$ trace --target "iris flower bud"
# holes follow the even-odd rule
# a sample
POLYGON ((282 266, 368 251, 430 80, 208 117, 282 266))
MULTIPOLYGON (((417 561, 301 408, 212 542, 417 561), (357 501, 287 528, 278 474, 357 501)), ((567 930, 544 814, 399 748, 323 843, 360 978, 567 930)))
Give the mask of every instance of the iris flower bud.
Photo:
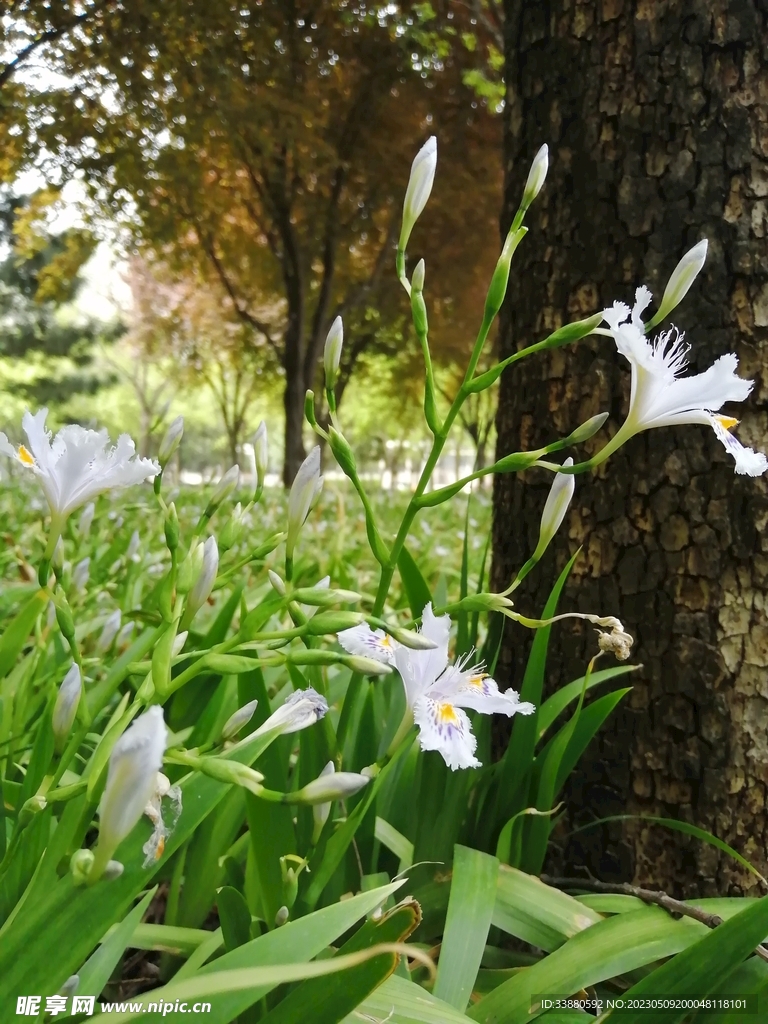
POLYGON ((221 478, 207 506, 204 514, 206 518, 210 518, 219 506, 235 489, 238 486, 240 473, 238 465, 233 465, 221 478))
POLYGON ((250 701, 238 709, 228 718, 223 727, 221 733, 221 738, 225 740, 230 738, 238 733, 252 718, 259 701, 255 699, 250 701))
POLYGON ((82 590, 86 585, 89 579, 90 557, 86 557, 75 565, 72 576, 72 587, 74 591, 82 590))
POLYGON ((202 564, 201 570, 188 595, 184 618, 187 625, 198 611, 205 603, 210 595, 217 575, 219 559, 218 547, 215 537, 209 536, 203 545, 202 564))
POLYGON ((652 327, 664 320, 668 315, 683 299, 703 267, 706 259, 708 247, 708 239, 702 239, 683 256, 671 274, 663 295, 659 309, 647 326, 652 327))
POLYGON ((343 324, 341 316, 337 316, 329 329, 324 346, 324 363, 325 385, 327 390, 333 389, 337 377, 343 345, 343 324))
POLYGON ((404 201, 402 226, 398 247, 401 252, 405 250, 414 225, 425 207, 431 192, 435 176, 437 156, 437 142, 435 136, 431 136, 419 151, 414 159, 404 201))
POLYGON ((99 808, 99 837, 95 852, 95 859, 89 875, 89 881, 95 881, 101 876, 115 850, 137 824, 156 788, 157 775, 161 768, 168 735, 161 706, 153 705, 128 728, 115 743, 110 756, 106 784, 99 808))
POLYGON ((181 562, 179 566, 176 583, 176 589, 180 594, 188 593, 199 576, 202 569, 204 553, 204 544, 194 541, 187 555, 181 562))
POLYGON ((328 704, 324 697, 310 687, 305 690, 298 690, 291 694, 284 704, 273 713, 252 735, 257 736, 277 731, 280 736, 298 731, 312 725, 323 717, 328 712, 328 704))
POLYGON ((177 511, 174 502, 171 502, 168 507, 164 523, 164 530, 167 548, 172 552, 176 550, 178 546, 180 531, 177 511))
POLYGON ((235 545, 241 533, 243 524, 243 509, 241 503, 238 502, 232 512, 229 519, 221 532, 220 541, 221 550, 226 551, 235 545))
POLYGON ((370 782, 370 776, 349 772, 336 772, 332 762, 329 763, 318 777, 290 796, 292 802, 314 805, 352 796, 370 782))
MULTIPOLYGON (((539 541, 532 557, 532 561, 538 561, 550 543, 562 523, 573 496, 575 487, 575 476, 571 474, 556 473, 547 498, 541 519, 539 541)), ((565 466, 573 466, 573 458, 567 458, 563 464, 565 466)))
POLYGON ((263 488, 265 476, 268 468, 268 436, 266 423, 262 419, 253 437, 253 445, 255 457, 257 488, 263 488))
POLYGON ((180 444, 183 435, 184 427, 184 420, 183 416, 177 416, 170 425, 166 431, 160 443, 158 454, 158 459, 163 469, 180 444))
POLYGON ((138 553, 140 544, 140 536, 137 530, 134 530, 130 538, 128 548, 127 546, 125 557, 128 562, 135 559, 138 553))
MULTIPOLYGON (((323 828, 329 816, 331 808, 331 801, 314 804, 312 808, 314 824, 312 842, 317 843, 323 828)), ((335 773, 335 764, 331 759, 322 770, 320 774, 319 779, 335 773)))
POLYGON ((526 210, 538 195, 545 181, 548 170, 548 147, 545 143, 539 150, 532 163, 526 183, 521 204, 521 209, 526 210))
POLYGON ((99 653, 105 653, 110 647, 120 629, 122 616, 120 609, 117 609, 110 614, 105 623, 96 645, 96 651, 99 653))
POLYGON ((194 759, 194 767, 204 774, 221 782, 238 785, 257 795, 261 794, 264 788, 261 784, 264 778, 262 774, 249 766, 236 761, 221 757, 202 757, 194 759))
POLYGON ((285 584, 281 577, 277 573, 270 569, 268 572, 268 576, 270 583, 278 595, 285 596, 287 592, 285 584))
POLYGON ((52 715, 52 729, 54 736, 55 747, 58 753, 63 749, 75 719, 82 691, 82 681, 80 669, 77 664, 73 664, 65 676, 59 688, 52 715))
POLYGON ((290 562, 301 529, 322 488, 323 478, 320 473, 320 448, 316 445, 300 466, 292 485, 289 498, 287 536, 286 540, 286 557, 290 562))

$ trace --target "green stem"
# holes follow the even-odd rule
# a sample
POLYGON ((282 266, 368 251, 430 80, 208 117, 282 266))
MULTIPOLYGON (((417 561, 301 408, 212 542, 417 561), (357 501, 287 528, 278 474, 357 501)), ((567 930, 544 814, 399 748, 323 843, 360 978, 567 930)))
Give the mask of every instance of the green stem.
POLYGON ((411 285, 407 278, 405 270, 405 251, 399 248, 398 249, 396 255, 396 270, 399 281, 410 298, 411 290, 411 285))

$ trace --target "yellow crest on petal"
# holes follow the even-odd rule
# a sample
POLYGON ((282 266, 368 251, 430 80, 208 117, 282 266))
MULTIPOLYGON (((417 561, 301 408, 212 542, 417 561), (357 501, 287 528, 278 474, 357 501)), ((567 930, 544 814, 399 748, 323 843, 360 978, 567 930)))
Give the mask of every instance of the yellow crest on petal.
POLYGON ((714 417, 724 429, 729 429, 737 425, 739 421, 735 418, 722 415, 717 415, 714 417))
POLYGON ((454 725, 458 724, 458 717, 453 706, 449 703, 441 703, 437 709, 437 716, 441 724, 449 724, 454 725))
POLYGON ((35 460, 34 458, 24 445, 19 445, 18 452, 18 458, 21 463, 26 466, 31 467, 35 465, 35 460))

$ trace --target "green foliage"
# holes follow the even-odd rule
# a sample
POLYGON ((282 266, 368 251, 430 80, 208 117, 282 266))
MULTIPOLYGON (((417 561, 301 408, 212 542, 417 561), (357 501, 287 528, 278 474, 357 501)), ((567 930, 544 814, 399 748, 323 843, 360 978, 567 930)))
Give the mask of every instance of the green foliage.
POLYGON ((0 198, 0 319, 3 328, 0 334, 0 356, 19 361, 29 366, 36 356, 46 359, 46 368, 31 380, 20 379, 15 382, 16 395, 35 405, 62 402, 73 394, 94 392, 109 381, 89 371, 95 343, 113 341, 121 332, 119 325, 106 325, 67 313, 66 307, 76 296, 81 284, 80 271, 95 249, 95 241, 89 232, 72 227, 55 235, 44 224, 47 209, 56 199, 55 194, 42 190, 30 198, 22 199, 7 192, 0 198))

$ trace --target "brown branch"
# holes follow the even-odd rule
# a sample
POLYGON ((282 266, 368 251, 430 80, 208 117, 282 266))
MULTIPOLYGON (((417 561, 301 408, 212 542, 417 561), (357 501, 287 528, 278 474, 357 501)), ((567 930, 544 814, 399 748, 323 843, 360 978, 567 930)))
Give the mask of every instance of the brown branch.
POLYGON ((384 241, 379 250, 371 273, 367 279, 351 289, 337 308, 337 315, 343 315, 348 311, 359 306, 365 298, 376 286, 379 282, 386 266, 386 260, 393 250, 397 229, 399 225, 399 209, 395 207, 391 216, 384 241))
POLYGON ((271 327, 248 310, 241 301, 215 250, 212 240, 204 238, 198 227, 198 232, 203 242, 203 247, 214 267, 220 280, 231 300, 238 316, 246 323, 261 333, 280 360, 282 359, 282 354, 271 333, 271 327))
MULTIPOLYGON (((595 880, 570 877, 555 877, 541 874, 541 880, 546 884, 559 889, 579 889, 594 893, 623 895, 634 897, 648 904, 658 906, 672 915, 689 917, 713 929, 723 924, 723 920, 719 915, 711 914, 690 904, 675 899, 662 891, 651 890, 624 883, 608 883, 595 880)), ((764 960, 768 961, 768 950, 762 943, 755 948, 755 953, 764 960)))

